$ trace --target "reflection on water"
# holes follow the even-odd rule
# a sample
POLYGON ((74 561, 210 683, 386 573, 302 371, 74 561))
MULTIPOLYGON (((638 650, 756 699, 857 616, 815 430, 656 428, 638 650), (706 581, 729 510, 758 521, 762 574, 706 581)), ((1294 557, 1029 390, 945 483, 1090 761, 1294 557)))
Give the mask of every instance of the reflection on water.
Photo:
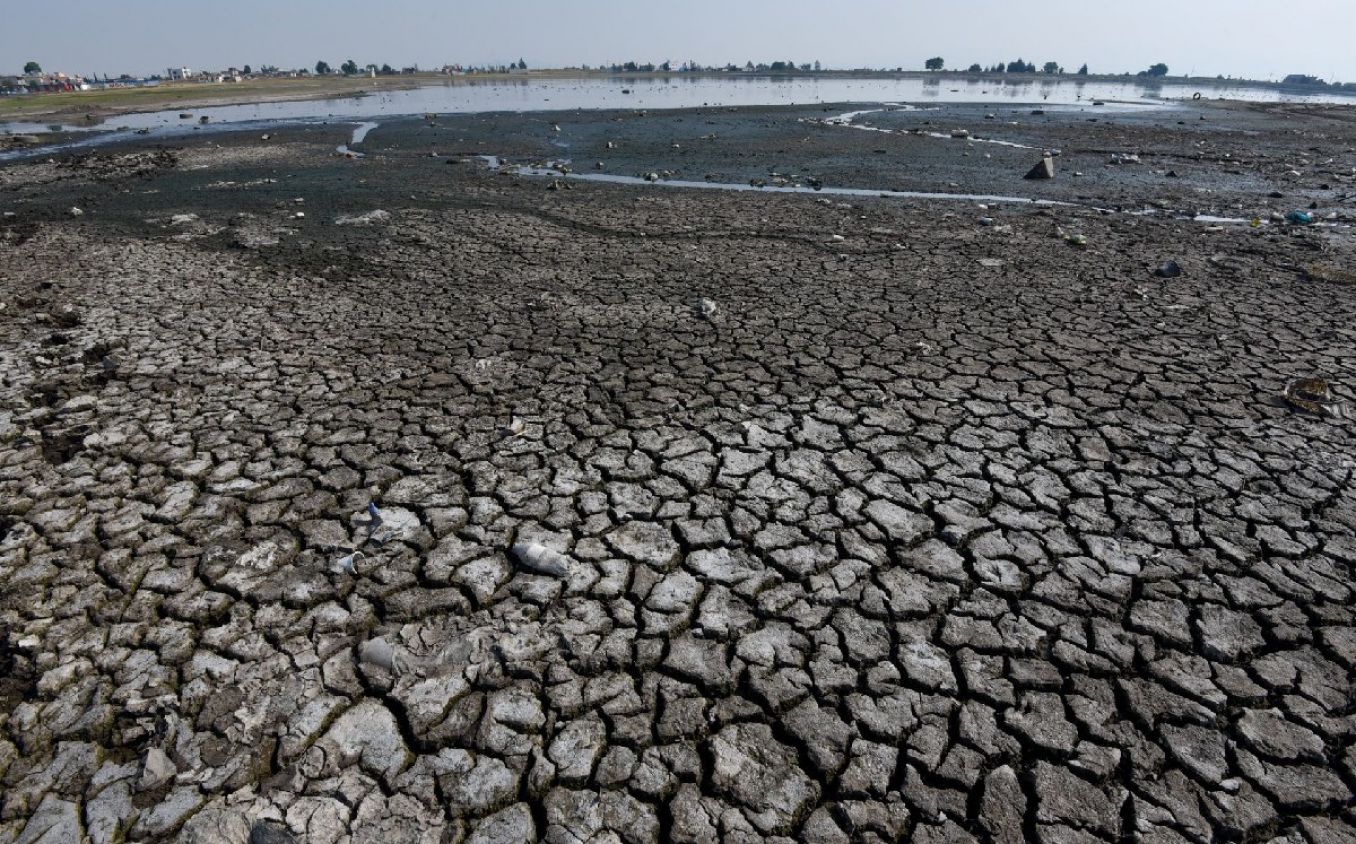
MULTIPOLYGON (((707 106, 796 105, 829 103, 931 100, 949 102, 1041 102, 1075 104, 1092 100, 1130 100, 1188 99, 1200 89, 1205 97, 1267 101, 1333 101, 1333 96, 1284 97, 1274 90, 1225 85, 1206 88, 1132 77, 1122 82, 1090 82, 1060 78, 930 77, 922 78, 783 77, 674 75, 642 78, 610 77, 567 79, 452 80, 409 90, 377 90, 366 96, 304 101, 215 106, 195 110, 215 124, 282 120, 353 119, 417 114, 592 109, 665 109, 707 106)), ((148 129, 157 134, 180 123, 177 110, 117 116, 114 125, 131 130, 148 129)), ((37 124, 3 123, 0 131, 31 133, 45 128, 37 124)), ((89 130, 89 124, 66 127, 69 131, 89 130)))

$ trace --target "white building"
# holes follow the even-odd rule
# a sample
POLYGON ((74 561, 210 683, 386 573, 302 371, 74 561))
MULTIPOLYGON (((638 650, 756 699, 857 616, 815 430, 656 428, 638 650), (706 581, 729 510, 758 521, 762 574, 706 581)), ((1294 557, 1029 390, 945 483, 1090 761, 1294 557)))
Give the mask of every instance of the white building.
POLYGON ((189 79, 194 75, 189 67, 180 67, 178 68, 168 68, 167 75, 169 79, 175 81, 183 81, 189 79))

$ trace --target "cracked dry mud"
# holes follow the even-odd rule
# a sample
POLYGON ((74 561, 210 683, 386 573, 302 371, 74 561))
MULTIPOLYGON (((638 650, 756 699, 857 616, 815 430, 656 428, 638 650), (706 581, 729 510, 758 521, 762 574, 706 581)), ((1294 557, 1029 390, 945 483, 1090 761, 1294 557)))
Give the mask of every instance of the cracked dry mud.
MULTIPOLYGON (((132 150, 0 168, 0 292, 0 590, 0 841, 369 842, 947 841, 1346 842, 1353 841, 1356 499, 1351 420, 1298 412, 1279 398, 1291 378, 1323 376, 1346 405, 1356 382, 1356 288, 1306 277, 1303 265, 1351 265, 1349 232, 1256 230, 1065 209, 996 208, 997 226, 979 227, 967 206, 577 185, 570 190, 379 147, 358 162, 333 157, 334 137, 292 131, 271 147, 241 136, 157 153, 132 150), (524 569, 509 549, 533 541, 564 556, 563 578, 524 569), (1085 251, 1052 236, 1057 225, 1087 235, 1085 251), (1171 256, 1185 275, 1157 280, 1152 268, 1171 256)), ((1232 139, 1279 155, 1308 155, 1286 125, 1269 136, 1232 139)))

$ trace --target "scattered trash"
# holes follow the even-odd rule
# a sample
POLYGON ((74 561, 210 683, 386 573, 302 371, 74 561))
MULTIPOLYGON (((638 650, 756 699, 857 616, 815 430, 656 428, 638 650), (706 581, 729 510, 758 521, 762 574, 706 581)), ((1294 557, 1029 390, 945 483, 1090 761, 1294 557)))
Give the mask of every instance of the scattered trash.
POLYGON ((375 502, 369 502, 366 509, 370 519, 369 524, 369 529, 373 530, 378 527, 383 523, 383 518, 375 502))
POLYGON ((716 302, 708 298, 702 297, 697 304, 697 309, 701 317, 708 319, 717 312, 718 306, 716 302))
POLYGON ((1136 154, 1131 154, 1113 153, 1109 159, 1109 163, 1114 165, 1133 164, 1141 163, 1140 157, 1136 154))
POLYGON ((842 235, 838 234, 834 234, 829 237, 831 242, 836 242, 834 243, 843 242, 847 239, 842 235))
POLYGON ((502 430, 505 435, 509 437, 515 437, 520 436, 524 433, 526 426, 525 420, 515 415, 510 417, 510 421, 502 430))
POLYGON ((211 118, 206 115, 202 115, 199 119, 200 124, 208 124, 211 118))
POLYGON ((385 222, 389 220, 391 216, 386 210, 377 209, 360 215, 346 215, 336 218, 335 225, 343 226, 354 225, 369 225, 374 223, 385 222))
POLYGON ((381 636, 364 643, 359 650, 359 657, 361 662, 383 669, 397 676, 407 669, 407 660, 398 650, 381 636))
POLYGON ((1082 234, 1072 234, 1066 236, 1065 240, 1069 244, 1079 248, 1086 248, 1088 244, 1086 236, 1082 234))
POLYGON ((79 217, 83 216, 84 212, 81 208, 72 206, 69 210, 68 214, 73 217, 79 217))
POLYGON ((366 555, 358 551, 352 553, 338 559, 334 562, 333 566, 336 573, 343 573, 356 576, 358 574, 357 569, 357 564, 359 560, 364 559, 366 555))
POLYGON ((1258 217, 1253 217, 1249 222, 1250 227, 1255 229, 1262 227, 1262 220, 1258 217))
POLYGON ((659 181, 660 177, 658 173, 654 172, 649 172, 644 175, 645 181, 653 183, 659 181))
POLYGON ((1291 381, 1287 384, 1282 396, 1288 404, 1297 409, 1317 415, 1332 415, 1336 413, 1337 404, 1333 398, 1328 382, 1320 378, 1299 378, 1291 381))
POLYGON ((557 133, 561 132, 561 128, 559 124, 553 123, 551 128, 553 132, 557 133))
POLYGON ((967 139, 971 137, 970 131, 966 129, 955 129, 950 132, 951 138, 960 139, 967 139))
POLYGON ((271 135, 269 134, 264 134, 261 136, 261 140, 265 141, 269 141, 271 139, 271 135))
POLYGON ((981 226, 991 226, 995 225, 995 219, 991 217, 981 217, 977 220, 981 226))
POLYGON ((293 219, 304 219, 306 215, 304 211, 298 211, 293 214, 293 219))
POLYGON ((510 552, 519 565, 533 573, 556 577, 565 577, 568 571, 568 559, 562 554, 539 543, 516 543, 511 547, 510 552))
POLYGON ((1174 260, 1169 260, 1156 269, 1156 276, 1163 278, 1176 278, 1182 275, 1182 270, 1179 264, 1174 260))
POLYGON ((190 213, 173 215, 170 219, 170 225, 175 226, 180 226, 189 225, 195 222, 199 219, 198 215, 190 213))
POLYGON ((1055 170, 1053 157, 1047 153, 1026 175, 1024 178, 1028 180, 1047 180, 1055 178, 1055 170))
POLYGON ((1313 224, 1314 220, 1310 213, 1296 210, 1290 212, 1285 215, 1285 221, 1294 225, 1306 226, 1313 224))

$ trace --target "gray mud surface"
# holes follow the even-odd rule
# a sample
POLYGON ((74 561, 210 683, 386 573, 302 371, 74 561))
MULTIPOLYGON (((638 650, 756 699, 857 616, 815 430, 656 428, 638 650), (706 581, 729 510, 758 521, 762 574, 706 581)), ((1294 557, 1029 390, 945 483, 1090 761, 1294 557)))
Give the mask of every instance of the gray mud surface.
POLYGON ((0 643, 0 842, 685 842, 736 841, 1349 842, 1356 839, 1356 431, 1355 123, 1350 108, 1212 107, 1147 111, 961 107, 863 116, 885 134, 823 124, 844 108, 442 117, 381 125, 346 159, 347 124, 204 136, 171 148, 127 146, 0 166, 0 643), (492 172, 480 154, 632 176, 1018 195, 1082 204, 1056 208, 624 186, 492 172), (1309 411, 1282 398, 1292 378, 1325 379, 1331 401, 1309 411), (1060 149, 1054 182, 1021 179, 1046 148, 1060 149), (1311 205, 1324 226, 1290 227, 1269 217, 1311 205), (1266 220, 1260 228, 1181 220, 1195 212, 1266 220), (957 128, 1038 148, 1030 151, 949 138, 957 128), (1154 275, 1171 258, 1183 275, 1154 275))

